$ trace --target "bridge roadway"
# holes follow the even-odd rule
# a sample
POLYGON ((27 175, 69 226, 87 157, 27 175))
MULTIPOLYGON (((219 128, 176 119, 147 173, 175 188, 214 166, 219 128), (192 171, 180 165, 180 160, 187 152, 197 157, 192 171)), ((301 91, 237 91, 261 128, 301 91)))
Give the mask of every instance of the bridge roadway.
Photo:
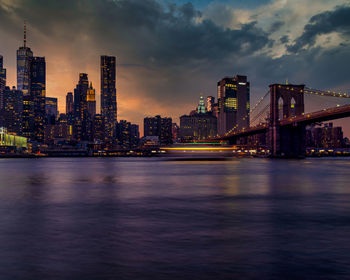
MULTIPOLYGON (((313 123, 323 122, 341 118, 350 117, 350 104, 346 105, 340 106, 309 113, 307 113, 289 118, 284 119, 279 121, 280 127, 300 124, 305 125, 309 125, 313 123)), ((228 140, 232 138, 248 136, 267 132, 269 127, 268 122, 254 127, 252 127, 238 131, 234 131, 227 135, 220 137, 216 138, 216 140, 228 140)))

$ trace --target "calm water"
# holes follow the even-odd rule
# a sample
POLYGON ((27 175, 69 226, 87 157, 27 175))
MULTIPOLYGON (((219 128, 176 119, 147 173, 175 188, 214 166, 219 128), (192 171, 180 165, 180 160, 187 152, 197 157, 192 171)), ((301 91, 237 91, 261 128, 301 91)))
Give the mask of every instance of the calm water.
POLYGON ((245 159, 221 162, 179 162, 150 159, 79 158, 53 159, 0 159, 0 279, 201 279, 350 279, 350 159, 321 159, 289 160, 245 159))

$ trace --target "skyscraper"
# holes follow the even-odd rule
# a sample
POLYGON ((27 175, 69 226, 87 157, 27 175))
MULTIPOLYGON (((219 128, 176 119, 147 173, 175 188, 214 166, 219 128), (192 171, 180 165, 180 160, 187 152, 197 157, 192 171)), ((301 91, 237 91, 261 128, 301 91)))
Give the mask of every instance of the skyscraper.
POLYGON ((79 77, 79 81, 74 91, 74 133, 76 140, 80 141, 84 140, 88 140, 88 122, 87 99, 87 92, 89 84, 88 81, 88 75, 85 73, 80 73, 79 77))
POLYGON ((26 45, 26 26, 24 23, 24 41, 23 46, 18 49, 17 52, 17 89, 22 91, 24 96, 29 95, 30 87, 30 61, 33 57, 33 53, 30 48, 29 49, 26 45))
POLYGON ((200 98, 199 103, 197 109, 197 113, 206 113, 205 103, 203 95, 200 95, 200 98))
POLYGON ((0 55, 0 112, 4 107, 4 92, 6 84, 6 69, 3 68, 3 56, 0 55))
POLYGON ((90 117, 93 121, 94 116, 96 113, 96 103, 95 94, 95 90, 92 86, 92 82, 90 82, 90 86, 87 91, 87 109, 90 117))
POLYGON ((249 126, 249 115, 248 115, 250 108, 250 94, 249 83, 246 76, 238 75, 234 77, 226 77, 217 83, 218 89, 218 134, 223 135, 227 132, 232 129, 241 129, 249 126))
POLYGON ((23 96, 23 103, 22 122, 22 135, 27 138, 30 139, 34 139, 34 104, 32 96, 28 95, 24 95, 26 96, 23 96))
POLYGON ((46 118, 50 124, 55 124, 56 121, 58 117, 58 102, 57 98, 50 97, 46 97, 45 101, 46 105, 45 103, 46 118))
POLYGON ((108 142, 114 142, 115 137, 116 135, 115 130, 117 122, 117 107, 116 84, 116 57, 112 56, 101 56, 101 113, 105 120, 106 134, 106 138, 108 142))
POLYGON ((213 108, 215 103, 215 97, 211 96, 208 96, 206 102, 206 106, 207 112, 213 112, 213 108))
POLYGON ((46 66, 45 57, 32 57, 30 63, 30 86, 29 90, 30 90, 29 94, 32 99, 34 107, 34 139, 39 142, 44 142, 44 123, 46 115, 45 104, 46 106, 46 66))
POLYGON ((73 114, 74 108, 74 101, 72 92, 68 92, 66 96, 66 112, 67 116, 69 114, 73 114))
POLYGON ((104 142, 105 140, 105 123, 104 125, 105 120, 103 116, 100 114, 95 114, 93 122, 93 130, 92 128, 93 134, 93 140, 96 142, 104 142))
POLYGON ((8 132, 14 134, 18 135, 22 135, 22 120, 23 102, 23 98, 22 91, 17 90, 14 86, 11 90, 9 87, 5 87, 4 94, 4 107, 3 111, 4 115, 4 122, 2 126, 6 127, 8 132))

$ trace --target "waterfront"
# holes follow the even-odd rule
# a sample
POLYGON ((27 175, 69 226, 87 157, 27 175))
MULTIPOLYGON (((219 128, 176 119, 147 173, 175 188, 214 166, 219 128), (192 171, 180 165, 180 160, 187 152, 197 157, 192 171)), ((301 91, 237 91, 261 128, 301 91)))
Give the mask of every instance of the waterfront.
POLYGON ((153 158, 43 158, 39 159, 0 159, 0 271, 1 279, 321 279, 348 279, 350 272, 350 171, 350 159, 330 159, 278 160, 245 158, 228 161, 175 161, 153 158))

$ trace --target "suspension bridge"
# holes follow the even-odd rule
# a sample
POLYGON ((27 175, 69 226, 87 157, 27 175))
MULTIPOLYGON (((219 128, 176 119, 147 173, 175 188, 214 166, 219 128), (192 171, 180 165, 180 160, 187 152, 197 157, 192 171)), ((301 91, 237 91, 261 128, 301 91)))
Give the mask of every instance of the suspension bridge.
POLYGON ((251 126, 240 128, 237 125, 224 135, 217 137, 216 140, 223 140, 228 141, 232 144, 247 144, 248 142, 263 143, 269 150, 272 157, 304 157, 306 152, 306 126, 332 120, 348 117, 350 117, 350 104, 342 105, 338 104, 332 107, 306 113, 305 110, 305 95, 313 96, 334 98, 336 99, 340 98, 350 100, 350 95, 345 93, 340 93, 309 88, 304 85, 280 84, 273 84, 269 86, 269 90, 257 103, 244 118, 249 118, 251 126))

